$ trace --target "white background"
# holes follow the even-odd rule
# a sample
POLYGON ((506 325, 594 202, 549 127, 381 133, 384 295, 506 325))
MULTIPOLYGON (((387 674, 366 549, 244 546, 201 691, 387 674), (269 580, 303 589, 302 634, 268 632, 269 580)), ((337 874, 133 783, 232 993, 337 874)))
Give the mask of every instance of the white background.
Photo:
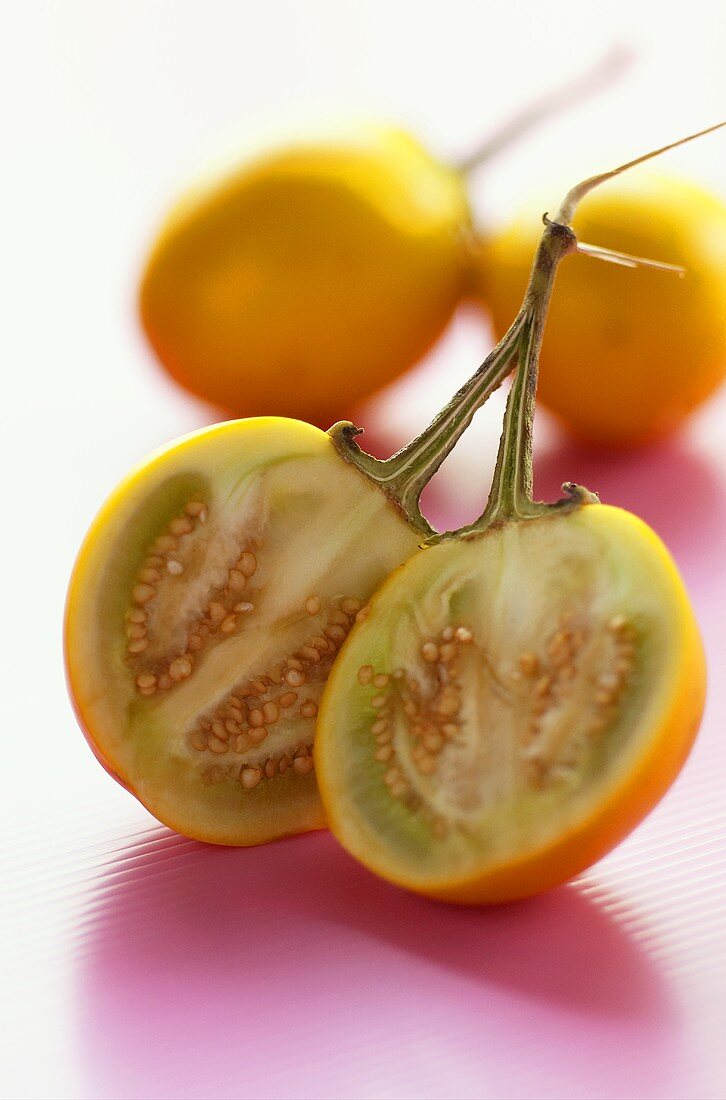
MULTIPOLYGON (((100 771, 77 730, 64 693, 60 638, 65 586, 80 539, 102 499, 132 463, 166 440, 214 419, 215 412, 179 393, 154 366, 135 319, 135 288, 140 264, 160 214, 181 188, 218 158, 239 157, 276 134, 328 119, 379 116, 406 124, 443 157, 459 157, 528 98, 593 62, 613 41, 633 47, 635 63, 615 87, 546 127, 475 178, 476 203, 486 220, 500 220, 543 179, 565 184, 726 116, 724 4, 626 2, 588 3, 380 2, 108 2, 5 3, 0 9, 0 111, 2 115, 0 405, 3 625, 0 636, 4 710, 0 806, 8 821, 6 888, 20 906, 0 947, 9 949, 8 1059, 10 1071, 0 1087, 24 1095, 81 1094, 80 1056, 71 1052, 72 1015, 60 916, 71 909, 33 909, 36 881, 75 859, 81 843, 122 821, 146 823, 143 812, 100 771)), ((411 433, 471 370, 487 348, 487 327, 477 318, 462 316, 421 375, 379 401, 376 412, 392 446, 411 433)), ((450 467, 449 486, 463 512, 475 506, 483 491, 493 427, 477 434, 450 467)), ((669 156, 669 163, 726 191, 726 135, 715 135, 669 156)), ((721 401, 698 417, 691 431, 716 454, 726 421, 721 401)))

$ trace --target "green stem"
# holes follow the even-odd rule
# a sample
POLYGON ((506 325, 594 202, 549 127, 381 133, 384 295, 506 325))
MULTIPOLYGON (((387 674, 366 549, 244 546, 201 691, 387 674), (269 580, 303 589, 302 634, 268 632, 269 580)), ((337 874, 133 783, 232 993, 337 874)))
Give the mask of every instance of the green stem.
POLYGON ((482 520, 487 523, 510 518, 524 518, 533 512, 533 483, 532 450, 533 427, 540 352, 546 317, 560 260, 566 255, 576 250, 577 242, 574 232, 564 224, 547 222, 533 263, 527 313, 520 340, 517 372, 508 398, 501 440, 490 495, 482 520))
POLYGON ((498 454, 488 501, 483 517, 488 523, 500 518, 517 515, 524 500, 531 496, 531 429, 526 423, 528 401, 529 377, 528 367, 532 360, 535 337, 535 316, 529 316, 523 329, 519 350, 518 365, 507 402, 498 454))
POLYGON ((576 251, 577 239, 569 226, 547 220, 535 258, 523 310, 522 322, 519 336, 517 369, 506 407, 501 438, 489 498, 484 512, 474 523, 457 531, 430 538, 429 542, 480 532, 495 524, 539 516, 553 509, 572 508, 593 496, 574 484, 565 487, 567 497, 553 505, 533 501, 532 439, 540 349, 549 304, 559 263, 564 256, 576 251))
POLYGON ((488 356, 475 373, 459 390, 427 428, 412 441, 388 459, 379 460, 363 451, 355 441, 361 430, 349 422, 338 422, 328 431, 342 456, 358 468, 397 504, 415 530, 428 537, 435 532, 420 511, 419 500, 422 490, 436 472, 471 422, 476 411, 500 385, 512 368, 517 350, 524 314, 522 310, 504 337, 488 356))

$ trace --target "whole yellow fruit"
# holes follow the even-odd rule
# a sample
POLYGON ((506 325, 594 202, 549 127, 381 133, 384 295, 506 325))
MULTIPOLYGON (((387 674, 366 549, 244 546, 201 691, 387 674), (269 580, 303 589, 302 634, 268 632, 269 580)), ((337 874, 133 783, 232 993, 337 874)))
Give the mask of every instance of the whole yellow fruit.
POLYGON ((373 126, 336 144, 308 144, 273 153, 194 193, 180 203, 163 226, 149 258, 139 294, 143 327, 163 366, 187 389, 240 415, 275 414, 300 417, 324 426, 348 413, 357 400, 388 383, 418 360, 440 336, 462 295, 467 274, 466 240, 470 219, 463 176, 435 160, 405 132, 373 126))
MULTIPOLYGON (((685 278, 646 268, 630 269, 579 255, 571 258, 558 275, 558 286, 544 333, 539 390, 540 400, 582 440, 613 447, 641 444, 670 433, 717 388, 726 375, 726 207, 717 197, 692 182, 672 176, 639 173, 614 182, 585 200, 572 225, 582 242, 686 267, 685 278)), ((478 265, 478 299, 491 312, 497 337, 504 332, 515 315, 525 287, 545 205, 540 202, 482 244, 478 265)))

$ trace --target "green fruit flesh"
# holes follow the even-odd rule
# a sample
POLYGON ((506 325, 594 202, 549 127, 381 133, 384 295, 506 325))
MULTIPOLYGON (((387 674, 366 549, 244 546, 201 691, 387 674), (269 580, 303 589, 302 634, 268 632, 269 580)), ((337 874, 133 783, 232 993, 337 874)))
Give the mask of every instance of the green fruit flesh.
POLYGON ((208 430, 155 458, 111 499, 88 538, 68 603, 68 659, 71 687, 81 717, 104 760, 157 817, 188 835, 224 843, 254 843, 323 824, 311 755, 319 700, 330 667, 359 610, 382 579, 416 549, 417 538, 386 498, 338 456, 326 434, 291 421, 263 420, 232 423, 208 430))

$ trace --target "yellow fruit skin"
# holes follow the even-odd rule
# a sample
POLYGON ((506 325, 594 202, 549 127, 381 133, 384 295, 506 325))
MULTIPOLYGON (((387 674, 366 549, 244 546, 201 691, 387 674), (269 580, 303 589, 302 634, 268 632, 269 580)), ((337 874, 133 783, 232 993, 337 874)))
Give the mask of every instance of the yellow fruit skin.
MULTIPOLYGON (((706 664, 701 638, 685 587, 669 552, 651 528, 629 512, 614 507, 594 505, 586 508, 581 520, 594 526, 607 525, 623 540, 638 539, 669 580, 675 612, 672 625, 673 637, 682 655, 677 674, 662 705, 659 720, 633 766, 594 808, 590 816, 556 841, 519 859, 491 867, 478 876, 444 883, 408 879, 398 866, 383 863, 380 854, 369 862, 363 844, 345 814, 345 806, 336 795, 337 777, 333 754, 328 755, 326 731, 335 722, 330 703, 335 687, 335 672, 344 665, 346 647, 350 646, 355 630, 344 645, 322 699, 316 742, 316 774, 330 829, 350 852, 377 874, 416 893, 458 904, 494 904, 517 900, 546 891, 571 879, 608 853, 636 827, 665 794, 681 770, 693 744, 702 717, 706 693, 706 664)), ((406 565, 390 576, 371 602, 371 614, 375 614, 375 605, 406 565)))
POLYGON ((405 133, 373 126, 340 144, 311 144, 270 155, 188 196, 171 214, 153 246, 140 287, 140 313, 144 329, 162 365, 186 389, 242 416, 277 414, 302 418, 324 427, 350 412, 352 405, 412 366, 441 334, 463 292, 466 275, 464 232, 470 221, 462 177, 436 162, 405 133))
MULTIPOLYGON (((584 200, 573 225, 581 241, 687 267, 685 278, 659 271, 620 267, 580 255, 571 256, 561 265, 545 331, 538 396, 581 439, 608 447, 626 447, 645 443, 670 433, 716 389, 726 375, 726 206, 708 191, 680 178, 638 173, 607 185, 584 200)), ((491 312, 497 337, 506 330, 518 310, 541 229, 542 201, 481 245, 478 298, 491 312)))

